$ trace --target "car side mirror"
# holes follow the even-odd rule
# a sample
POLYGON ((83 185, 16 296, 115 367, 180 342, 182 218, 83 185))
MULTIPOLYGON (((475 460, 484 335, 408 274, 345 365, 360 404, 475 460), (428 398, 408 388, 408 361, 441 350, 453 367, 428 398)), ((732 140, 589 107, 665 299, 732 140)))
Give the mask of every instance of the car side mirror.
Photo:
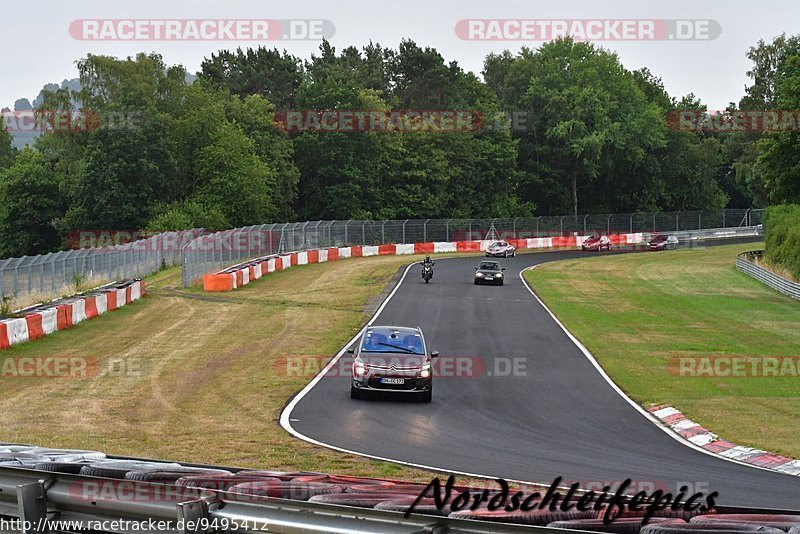
POLYGON ((434 358, 438 357, 439 355, 439 351, 432 351, 431 353, 431 357, 434 358))
POLYGON ((355 349, 353 348, 348 348, 346 352, 350 354, 354 354, 355 353, 355 349))
POLYGON ((501 268, 501 271, 505 271, 507 269, 505 268, 501 268))
POLYGON ((478 267, 475 267, 475 271, 479 270, 478 269, 478 267))

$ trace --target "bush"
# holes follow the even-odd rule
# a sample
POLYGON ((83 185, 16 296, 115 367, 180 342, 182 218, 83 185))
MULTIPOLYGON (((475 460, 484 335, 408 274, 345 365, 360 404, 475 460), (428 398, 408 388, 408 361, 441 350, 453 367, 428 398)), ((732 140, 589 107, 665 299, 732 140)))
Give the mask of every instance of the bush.
POLYGON ((768 263, 786 268, 796 279, 800 279, 800 205, 794 204, 769 207, 764 218, 766 250, 765 257, 768 263))

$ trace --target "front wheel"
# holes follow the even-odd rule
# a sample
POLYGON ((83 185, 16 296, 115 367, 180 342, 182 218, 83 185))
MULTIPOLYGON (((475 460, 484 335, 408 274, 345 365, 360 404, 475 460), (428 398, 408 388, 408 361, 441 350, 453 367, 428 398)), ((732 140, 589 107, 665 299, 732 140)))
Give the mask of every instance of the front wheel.
POLYGON ((428 284, 430 280, 429 278, 425 278, 425 283, 428 284))
POLYGON ((351 389, 350 394, 351 399, 361 399, 361 392, 351 385, 351 389))

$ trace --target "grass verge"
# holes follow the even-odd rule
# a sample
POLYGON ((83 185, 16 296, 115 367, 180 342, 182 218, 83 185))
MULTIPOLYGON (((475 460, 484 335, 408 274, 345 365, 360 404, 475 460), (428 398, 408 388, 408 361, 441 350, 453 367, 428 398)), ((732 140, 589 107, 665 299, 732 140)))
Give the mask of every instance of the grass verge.
POLYGON ((22 344, 0 352, 0 358, 71 356, 90 358, 98 362, 97 372, 86 378, 0 377, 0 441, 31 443, 42 446, 95 449, 114 455, 138 456, 188 462, 294 470, 299 469, 424 481, 430 481, 431 473, 330 451, 293 438, 277 424, 283 404, 306 384, 314 373, 288 377, 281 362, 288 357, 304 357, 316 363, 335 353, 362 327, 381 299, 381 294, 401 267, 420 258, 387 256, 308 265, 274 273, 234 292, 207 294, 200 288, 180 289, 180 269, 164 270, 147 279, 149 295, 139 302, 31 343, 22 344))
POLYGON ((683 376, 670 364, 679 356, 783 356, 800 357, 800 304, 736 270, 735 257, 740 252, 764 247, 757 244, 739 244, 708 248, 579 259, 545 264, 524 274, 528 282, 562 322, 592 352, 609 375, 629 396, 646 406, 652 404, 672 404, 698 423, 732 442, 800 458, 796 409, 800 400, 800 377, 790 371, 782 376, 759 377, 747 376, 727 377, 683 376))

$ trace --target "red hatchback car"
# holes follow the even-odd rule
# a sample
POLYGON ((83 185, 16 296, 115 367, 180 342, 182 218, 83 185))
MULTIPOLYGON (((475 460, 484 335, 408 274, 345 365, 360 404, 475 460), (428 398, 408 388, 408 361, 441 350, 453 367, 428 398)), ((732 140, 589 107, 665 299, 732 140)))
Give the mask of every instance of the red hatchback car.
POLYGON ((609 251, 612 250, 612 243, 608 236, 604 235, 600 236, 591 236, 584 240, 581 245, 582 250, 586 251, 593 250, 598 251, 605 250, 609 251))

